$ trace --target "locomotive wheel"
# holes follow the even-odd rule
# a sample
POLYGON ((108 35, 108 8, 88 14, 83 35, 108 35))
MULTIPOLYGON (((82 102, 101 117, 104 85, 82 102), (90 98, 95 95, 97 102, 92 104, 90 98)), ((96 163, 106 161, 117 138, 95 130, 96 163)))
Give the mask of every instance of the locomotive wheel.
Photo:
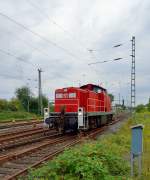
POLYGON ((96 128, 97 126, 97 121, 96 117, 93 117, 89 118, 89 128, 92 129, 96 128))
POLYGON ((108 123, 112 122, 112 115, 107 115, 107 121, 108 123))
POLYGON ((60 134, 64 134, 64 129, 61 127, 58 128, 58 133, 60 134))
POLYGON ((96 120, 96 126, 98 129, 101 125, 101 117, 97 117, 96 120))

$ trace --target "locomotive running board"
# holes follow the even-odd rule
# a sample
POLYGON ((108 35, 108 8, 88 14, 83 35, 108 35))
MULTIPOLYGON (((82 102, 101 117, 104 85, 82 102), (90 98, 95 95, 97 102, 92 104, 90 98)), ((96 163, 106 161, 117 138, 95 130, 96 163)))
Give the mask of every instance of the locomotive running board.
POLYGON ((110 115, 115 113, 112 111, 110 112, 87 112, 86 115, 89 116, 95 116, 106 115, 110 115))

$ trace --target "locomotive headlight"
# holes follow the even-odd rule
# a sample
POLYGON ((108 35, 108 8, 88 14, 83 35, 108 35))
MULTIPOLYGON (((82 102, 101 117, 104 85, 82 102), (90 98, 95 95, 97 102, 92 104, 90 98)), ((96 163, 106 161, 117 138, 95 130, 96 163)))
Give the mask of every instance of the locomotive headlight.
POLYGON ((77 113, 80 115, 82 115, 82 112, 77 113))

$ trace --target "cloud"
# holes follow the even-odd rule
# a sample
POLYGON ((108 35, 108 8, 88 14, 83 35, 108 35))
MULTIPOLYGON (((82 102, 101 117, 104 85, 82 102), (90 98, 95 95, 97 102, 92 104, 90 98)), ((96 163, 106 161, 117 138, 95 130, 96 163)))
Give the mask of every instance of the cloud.
POLYGON ((16 88, 28 83, 36 95, 37 93, 37 81, 33 81, 38 78, 37 68, 41 67, 43 71, 42 75, 43 93, 53 99, 54 89, 66 86, 78 86, 79 84, 90 83, 103 84, 109 91, 114 93, 117 100, 119 92, 125 99, 130 98, 130 87, 131 55, 131 44, 130 40, 133 34, 136 38, 136 63, 137 103, 146 103, 148 99, 150 86, 149 83, 149 44, 150 36, 149 34, 150 20, 149 12, 150 8, 150 3, 148 0, 142 1, 143 0, 124 1, 116 0, 112 1, 106 0, 81 0, 49 0, 42 1, 38 0, 8 0, 0 2, 0 12, 5 14, 22 24, 38 35, 35 35, 0 15, 0 48, 15 55, 17 58, 8 55, 0 52, 0 78, 2 86, 0 92, 0 98, 11 98, 14 94, 16 88), (113 63, 113 62, 88 66, 88 63, 99 61, 110 60, 123 56, 124 60, 113 63), (123 43, 122 47, 114 49, 113 46, 119 43, 123 43), (94 49, 93 53, 89 53, 88 49, 94 49), (119 81, 121 84, 121 89, 118 85, 119 81), (18 59, 24 59, 24 62, 20 60, 18 59), (29 78, 33 80, 28 81, 29 78))

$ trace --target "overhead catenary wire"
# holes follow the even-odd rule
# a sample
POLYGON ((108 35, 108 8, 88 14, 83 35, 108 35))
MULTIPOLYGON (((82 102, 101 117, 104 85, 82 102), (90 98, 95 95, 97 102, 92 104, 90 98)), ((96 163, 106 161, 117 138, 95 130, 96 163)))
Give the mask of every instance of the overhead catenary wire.
MULTIPOLYGON (((35 65, 33 63, 30 62, 25 60, 26 60, 20 57, 17 57, 17 56, 10 52, 5 50, 6 50, 0 49, 0 52, 11 57, 12 57, 16 59, 19 61, 23 62, 23 63, 26 63, 32 65, 33 67, 35 67, 36 70, 38 67, 35 67, 35 65)), ((59 76, 59 78, 64 78, 67 79, 67 77, 66 76, 63 76, 63 75, 59 76)), ((3 76, 4 78, 5 74, 3 74, 2 75, 0 74, 0 76, 3 76)), ((8 78, 11 78, 11 76, 8 75, 8 76, 6 75, 8 78)), ((52 78, 52 76, 49 76, 50 78, 52 78)), ((14 76, 13 78, 15 78, 14 76)), ((47 75, 48 76, 48 75, 47 75)), ((20 79, 21 79, 21 78, 20 79)))
POLYGON ((99 49, 89 48, 88 50, 90 54, 94 57, 96 58, 94 59, 97 59, 95 54, 98 53, 100 53, 107 52, 107 54, 110 49, 111 50, 115 51, 113 50, 121 47, 126 44, 130 42, 129 39, 128 41, 124 41, 120 43, 116 44, 113 45, 109 47, 109 49, 108 48, 106 49, 107 48, 99 49))
POLYGON ((116 44, 118 45, 114 45, 113 48, 119 47, 123 45, 124 44, 116 44))
POLYGON ((70 37, 74 42, 74 40, 83 48, 87 51, 89 50, 83 43, 75 38, 72 34, 71 32, 70 34, 70 31, 66 29, 61 25, 56 22, 56 21, 49 17, 49 15, 44 11, 42 11, 40 7, 34 3, 29 0, 26 0, 31 6, 38 10, 39 14, 40 13, 50 21, 48 22, 51 22, 65 33, 66 33, 68 37, 70 37))
MULTIPOLYGON (((14 58, 18 61, 22 61, 21 62, 29 64, 35 67, 36 66, 32 63, 28 61, 27 61, 24 59, 20 57, 18 57, 12 53, 8 51, 1 49, 0 48, 0 52, 4 54, 14 58)), ((23 78, 24 77, 18 76, 12 76, 5 74, 0 74, 1 77, 3 77, 11 79, 21 80, 22 82, 23 78)))
MULTIPOLYGON (((52 60, 50 55, 48 54, 44 51, 39 48, 35 47, 30 43, 26 40, 24 40, 19 37, 15 34, 14 37, 16 39, 23 42, 25 44, 29 47, 30 47, 34 50, 35 50, 39 53, 40 53, 49 58, 51 59, 49 60, 52 60)), ((57 62, 55 61, 60 59, 54 59, 56 60, 53 59, 54 62, 57 62)))
MULTIPOLYGON (((36 66, 32 63, 28 61, 27 61, 24 59, 20 57, 18 57, 15 55, 7 51, 0 49, 0 52, 4 54, 12 57, 19 61, 20 61, 24 63, 32 65, 34 67, 36 68, 34 69, 37 69, 37 67, 35 67, 36 66)), ((0 74, 1 77, 4 77, 10 79, 14 79, 22 81, 26 82, 25 81, 27 80, 23 80, 25 79, 21 76, 12 76, 5 74, 0 74)), ((28 79, 30 78, 25 78, 28 79)))
POLYGON ((30 62, 25 60, 24 58, 20 57, 19 57, 8 51, 1 49, 0 48, 0 52, 4 54, 12 57, 18 60, 19 61, 29 64, 35 67, 35 65, 34 64, 30 62))
POLYGON ((122 60, 124 58, 116 58, 112 60, 99 61, 97 62, 90 63, 87 65, 92 65, 96 64, 109 62, 122 60))
MULTIPOLYGON (((38 10, 38 12, 48 19, 49 21, 50 22, 51 22, 65 33, 73 40, 74 40, 87 51, 91 53, 93 55, 89 57, 92 58, 93 60, 93 58, 97 59, 95 55, 92 53, 95 51, 99 51, 98 49, 96 50, 87 48, 84 44, 83 46, 83 43, 75 38, 72 34, 71 32, 66 29, 61 25, 57 23, 54 19, 50 18, 50 17, 45 11, 41 11, 43 10, 36 4, 32 2, 30 1, 32 0, 26 0, 31 6, 38 10)), ((130 41, 123 41, 122 43, 115 45, 114 45, 110 48, 114 48, 119 47, 127 43, 128 42, 130 41)))
POLYGON ((40 34, 36 32, 35 32, 21 23, 16 21, 16 20, 5 14, 1 12, 0 11, 0 16, 1 16, 7 19, 12 22, 21 27, 25 30, 31 33, 35 36, 36 36, 49 44, 50 44, 62 50, 68 54, 69 55, 77 59, 81 59, 80 58, 68 50, 54 42, 46 38, 40 34))
MULTIPOLYGON (((116 44, 114 43, 111 47, 110 45, 109 50, 115 49, 116 48, 121 47, 126 44, 131 42, 129 41, 129 39, 128 41, 124 41, 116 44)), ((100 49, 89 48, 88 51, 92 53, 93 52, 101 52, 106 51, 106 48, 100 49)), ((107 49, 108 49, 108 48, 107 47, 107 49)))
POLYGON ((0 73, 0 76, 5 78, 10 79, 21 80, 22 82, 22 78, 19 76, 11 76, 7 74, 4 74, 0 73))

